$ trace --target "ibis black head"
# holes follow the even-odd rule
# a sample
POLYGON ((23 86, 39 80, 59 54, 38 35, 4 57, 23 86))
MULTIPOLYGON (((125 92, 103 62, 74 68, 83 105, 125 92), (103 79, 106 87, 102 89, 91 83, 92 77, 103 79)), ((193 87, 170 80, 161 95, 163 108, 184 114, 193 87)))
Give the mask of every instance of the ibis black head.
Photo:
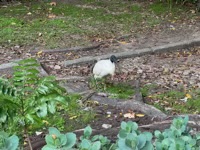
POLYGON ((117 59, 115 55, 113 55, 110 57, 110 61, 113 63, 116 63, 117 61, 117 59))

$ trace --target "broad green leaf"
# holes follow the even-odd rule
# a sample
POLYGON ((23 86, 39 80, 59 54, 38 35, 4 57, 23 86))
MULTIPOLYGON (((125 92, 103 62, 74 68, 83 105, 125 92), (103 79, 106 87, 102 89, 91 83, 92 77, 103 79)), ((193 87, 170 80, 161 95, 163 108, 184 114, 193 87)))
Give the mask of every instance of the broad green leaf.
POLYGON ((60 143, 62 146, 66 145, 67 141, 67 137, 66 134, 60 134, 60 136, 58 137, 60 141, 60 143))
POLYGON ((81 142, 80 147, 82 149, 89 149, 91 145, 91 142, 89 140, 85 139, 84 138, 81 142))
POLYGON ((27 114, 26 117, 32 124, 34 123, 34 119, 31 114, 27 114))
POLYGON ((57 136, 55 137, 59 137, 61 134, 59 130, 57 128, 53 127, 49 127, 49 129, 48 130, 50 135, 54 135, 53 134, 57 136))
POLYGON ((152 145, 151 141, 147 141, 145 145, 141 150, 154 150, 153 143, 152 145))
POLYGON ((41 149, 44 150, 57 150, 57 147, 55 146, 46 145, 41 149))
POLYGON ((101 145, 100 141, 97 141, 93 143, 91 148, 89 149, 92 150, 100 150, 101 146, 101 145))
POLYGON ((67 138, 67 142, 65 146, 67 148, 72 148, 76 143, 76 135, 73 133, 67 133, 66 136, 67 138))
POLYGON ((92 132, 92 128, 89 126, 87 126, 84 130, 84 136, 89 137, 91 136, 92 132))
POLYGON ((144 134, 140 134, 139 136, 138 134, 138 144, 137 146, 140 150, 143 146, 144 148, 144 146, 146 142, 146 136, 144 134))
POLYGON ((47 104, 49 112, 53 114, 56 112, 56 108, 55 110, 56 105, 54 101, 49 101, 51 102, 47 102, 49 103, 47 104))
POLYGON ((7 150, 16 150, 19 144, 19 139, 16 135, 12 135, 12 136, 5 140, 5 142, 7 150))
POLYGON ((155 137, 160 138, 161 132, 158 130, 157 129, 154 133, 155 137))
POLYGON ((49 89, 47 86, 41 84, 41 85, 38 86, 37 91, 42 94, 46 94, 49 89))
POLYGON ((36 108, 36 112, 39 118, 40 117, 45 117, 47 114, 47 105, 48 104, 44 103, 43 104, 39 106, 36 108))
POLYGON ((118 137, 121 138, 126 138, 127 136, 127 132, 124 130, 120 130, 118 134, 118 137))
POLYGON ((126 147, 125 140, 126 139, 119 139, 117 143, 117 144, 119 148, 119 150, 132 150, 132 148, 131 148, 127 146, 126 147))
POLYGON ((7 114, 5 112, 4 114, 0 113, 0 123, 4 123, 7 119, 7 114))
POLYGON ((151 141, 153 136, 152 137, 152 133, 148 132, 143 132, 143 133, 146 137, 147 142, 148 141, 151 141))
POLYGON ((127 124, 126 122, 122 121, 121 124, 121 129, 126 130, 127 124))
POLYGON ((51 134, 45 136, 45 140, 48 146, 55 147, 54 140, 51 134))

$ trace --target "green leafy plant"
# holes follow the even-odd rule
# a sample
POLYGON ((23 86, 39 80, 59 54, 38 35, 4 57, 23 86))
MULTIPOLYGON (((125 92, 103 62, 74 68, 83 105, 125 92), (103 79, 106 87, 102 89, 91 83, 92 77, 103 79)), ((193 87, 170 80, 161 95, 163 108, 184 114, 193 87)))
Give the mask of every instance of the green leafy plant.
MULTIPOLYGON (((22 137, 24 133, 29 139, 28 132, 28 127, 32 124, 37 123, 38 119, 45 117, 48 113, 55 113, 57 103, 61 103, 65 105, 67 104, 67 97, 63 94, 65 94, 65 89, 61 87, 55 82, 55 78, 51 76, 44 77, 40 77, 38 69, 39 65, 35 59, 31 58, 23 60, 18 62, 18 65, 13 68, 14 71, 12 79, 5 79, 1 78, 0 81, 0 122, 5 131, 9 125, 15 125, 15 131, 17 128, 20 132, 22 137)), ((31 150, 31 144, 29 140, 28 140, 31 150)))
POLYGON ((50 134, 46 135, 45 140, 47 144, 41 149, 43 150, 47 150, 64 149, 70 149, 75 145, 76 141, 76 135, 73 133, 61 134, 60 131, 59 131, 55 128, 54 127, 50 127, 49 129, 49 133, 50 134))
POLYGON ((156 150, 173 150, 171 149, 178 150, 182 149, 185 150, 196 150, 200 148, 200 146, 197 141, 199 141, 200 137, 199 135, 196 135, 196 137, 192 137, 189 133, 190 130, 189 129, 187 126, 188 120, 189 120, 188 115, 187 117, 174 119, 169 129, 166 129, 162 134, 160 131, 156 130, 154 134, 155 134, 156 139, 155 142, 156 150))
POLYGON ((163 132, 159 131, 155 131, 153 136, 150 132, 141 132, 138 128, 137 123, 131 121, 127 122, 122 122, 120 130, 118 134, 118 139, 113 143, 106 137, 99 135, 92 136, 92 128, 89 126, 85 127, 83 135, 80 137, 80 141, 76 139, 76 136, 72 133, 62 134, 55 128, 50 128, 48 134, 45 139, 47 143, 43 148, 43 150, 63 149, 65 145, 67 149, 92 150, 148 150, 198 150, 200 147, 200 134, 195 135, 191 135, 188 126, 187 127, 188 121, 188 115, 184 118, 175 118, 172 123, 169 129, 167 129, 163 132))
POLYGON ((122 122, 121 124, 121 128, 118 135, 119 140, 117 141, 118 149, 116 150, 123 150, 121 149, 132 150, 153 150, 153 144, 151 142, 152 138, 152 134, 150 132, 146 132, 142 133, 138 130, 138 125, 134 122, 128 121, 130 122, 122 122))
POLYGON ((18 148, 19 142, 19 138, 15 135, 10 136, 5 132, 0 132, 0 146, 1 150, 16 150, 18 148))
POLYGON ((83 136, 80 137, 80 141, 81 140, 80 144, 78 144, 79 149, 82 150, 109 150, 113 149, 115 145, 113 144, 111 144, 110 140, 108 138, 101 135, 90 136, 92 135, 92 128, 89 126, 87 126, 84 130, 83 136))

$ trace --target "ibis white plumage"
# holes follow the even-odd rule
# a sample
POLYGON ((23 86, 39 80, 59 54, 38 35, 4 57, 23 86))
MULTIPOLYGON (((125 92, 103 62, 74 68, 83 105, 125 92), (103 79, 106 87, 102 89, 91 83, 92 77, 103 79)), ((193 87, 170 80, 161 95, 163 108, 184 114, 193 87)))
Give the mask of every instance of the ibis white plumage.
POLYGON ((112 76, 112 80, 115 73, 115 64, 117 61, 117 60, 116 56, 113 55, 109 58, 111 59, 102 60, 98 61, 95 65, 93 69, 93 74, 95 79, 102 78, 108 75, 111 75, 112 76))

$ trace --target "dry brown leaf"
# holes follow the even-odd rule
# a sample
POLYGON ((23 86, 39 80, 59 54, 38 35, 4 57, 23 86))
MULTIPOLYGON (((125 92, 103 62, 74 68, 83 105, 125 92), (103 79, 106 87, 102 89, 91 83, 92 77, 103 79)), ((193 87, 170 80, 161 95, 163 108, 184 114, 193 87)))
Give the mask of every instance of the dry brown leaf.
POLYGON ((66 53, 66 56, 70 56, 74 53, 68 52, 70 53, 66 53))
POLYGON ((186 96, 189 100, 190 99, 193 97, 189 94, 186 94, 186 96))
POLYGON ((121 41, 118 43, 123 44, 127 44, 127 42, 125 41, 121 41))
POLYGON ((127 118, 135 118, 135 113, 131 112, 133 113, 128 113, 124 114, 124 117, 127 118))
POLYGON ((53 14, 49 14, 48 17, 48 18, 52 19, 56 17, 57 16, 53 14))

